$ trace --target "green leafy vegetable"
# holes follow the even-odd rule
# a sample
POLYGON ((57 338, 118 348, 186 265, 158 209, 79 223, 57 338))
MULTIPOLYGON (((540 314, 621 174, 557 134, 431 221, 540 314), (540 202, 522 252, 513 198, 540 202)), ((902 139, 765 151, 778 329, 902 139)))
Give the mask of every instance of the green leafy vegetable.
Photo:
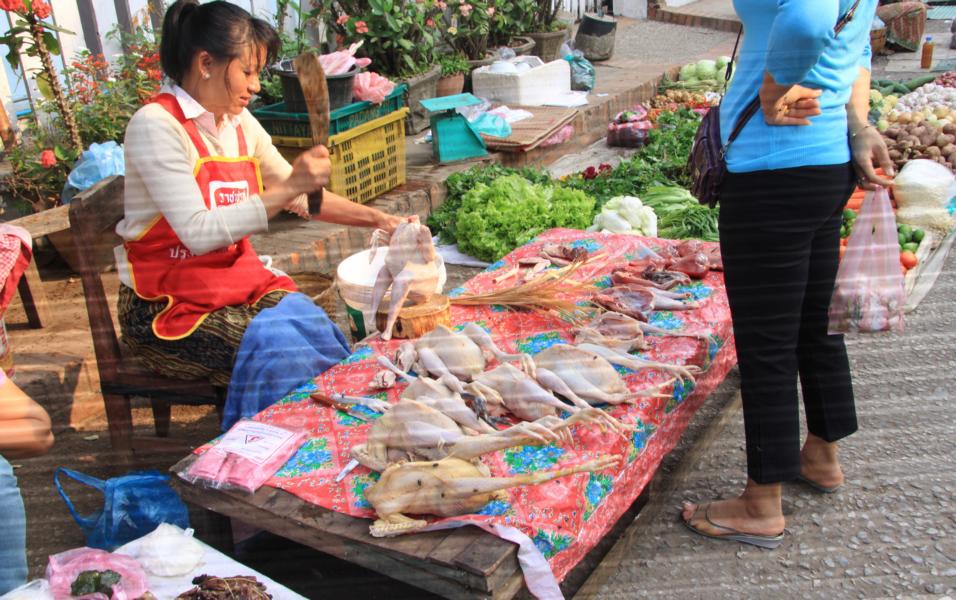
POLYGON ((457 228, 456 223, 458 211, 465 193, 473 189, 480 183, 489 185, 500 177, 510 175, 519 175, 534 183, 547 184, 551 183, 550 175, 544 170, 528 167, 521 169, 508 168, 497 164, 474 167, 468 170, 452 174, 446 179, 447 194, 446 199, 438 209, 429 216, 427 223, 433 234, 437 235, 443 243, 457 243, 457 228))
POLYGON ((644 204, 653 208, 658 217, 658 236, 671 239, 699 239, 707 241, 715 241, 719 240, 718 225, 718 210, 701 205, 686 189, 675 187, 655 187, 647 190, 641 197, 644 204))
POLYGON ((540 232, 553 227, 569 227, 583 229, 589 225, 594 208, 594 199, 581 191, 557 187, 551 188, 531 182, 518 175, 507 175, 496 179, 489 185, 480 182, 463 196, 456 218, 456 233, 459 246, 462 251, 483 260, 494 262, 515 248, 529 241, 540 232))

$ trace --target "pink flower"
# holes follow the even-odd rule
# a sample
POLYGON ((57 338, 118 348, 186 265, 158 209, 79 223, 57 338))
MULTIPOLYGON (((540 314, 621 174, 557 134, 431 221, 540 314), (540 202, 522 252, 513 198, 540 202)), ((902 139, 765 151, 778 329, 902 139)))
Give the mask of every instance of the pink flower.
POLYGON ((33 11, 38 19, 46 19, 52 13, 52 9, 50 5, 43 0, 33 0, 32 5, 33 11))
POLYGON ((8 11, 12 11, 16 12, 25 10, 25 8, 23 0, 0 0, 0 9, 8 11))
POLYGON ((460 11, 463 17, 468 17, 473 8, 472 5, 466 3, 462 3, 460 7, 460 11))
POLYGON ((355 27, 356 33, 363 34, 368 33, 369 29, 365 21, 356 21, 355 27))
POLYGON ((435 27, 435 23, 433 19, 432 18, 428 18, 426 21, 426 25, 429 27, 435 27))
POLYGON ((493 16, 495 12, 495 8, 493 7, 488 7, 486 10, 487 14, 489 17, 493 16))
POLYGON ((349 15, 345 14, 343 14, 336 19, 336 23, 339 25, 344 25, 350 19, 349 15))
POLYGON ((57 160, 54 151, 49 149, 41 151, 40 158, 40 163, 43 167, 47 168, 51 168, 56 165, 57 160))
POLYGON ((436 1, 436 6, 439 10, 443 11, 447 8, 447 4, 443 1, 441 0, 436 1))

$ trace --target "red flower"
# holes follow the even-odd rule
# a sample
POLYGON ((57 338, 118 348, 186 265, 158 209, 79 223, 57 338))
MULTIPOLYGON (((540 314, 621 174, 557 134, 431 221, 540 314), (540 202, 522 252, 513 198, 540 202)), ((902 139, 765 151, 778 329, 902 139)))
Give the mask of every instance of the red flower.
POLYGON ((355 25, 355 29, 357 34, 363 34, 368 33, 369 29, 365 21, 358 21, 355 25))
POLYGON ((433 19, 432 18, 428 18, 426 21, 426 26, 431 27, 435 27, 435 23, 433 19))
POLYGON ((23 0, 0 0, 0 9, 8 11, 12 11, 16 12, 25 10, 25 8, 23 0))
POLYGON ((51 168, 56 165, 57 160, 55 155, 53 151, 49 149, 41 151, 40 158, 40 163, 43 167, 47 168, 51 168))
POLYGON ((33 0, 32 5, 33 11, 37 18, 41 19, 45 19, 50 16, 52 10, 50 4, 48 4, 43 0, 33 0))
POLYGON ((596 169, 592 166, 589 166, 582 174, 583 178, 587 180, 593 179, 597 177, 598 173, 596 169))
POLYGON ((350 17, 346 14, 342 14, 336 19, 336 23, 339 25, 343 25, 349 21, 350 17))
POLYGON ((161 70, 152 68, 147 70, 149 78, 156 81, 161 81, 163 76, 161 70))

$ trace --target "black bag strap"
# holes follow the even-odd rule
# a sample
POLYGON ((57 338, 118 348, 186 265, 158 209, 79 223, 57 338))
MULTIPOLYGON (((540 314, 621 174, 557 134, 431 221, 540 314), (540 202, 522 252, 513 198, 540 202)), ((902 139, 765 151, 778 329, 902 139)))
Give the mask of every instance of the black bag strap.
MULTIPOLYGON (((725 154, 727 149, 734 140, 739 136, 747 122, 760 110, 760 101, 759 96, 746 106, 740 115, 733 129, 723 150, 725 154)), ((861 0, 856 0, 844 16, 839 19, 834 29, 835 34, 838 35, 853 18, 861 0)), ((736 58, 738 48, 743 32, 742 24, 738 34, 725 78, 725 93, 731 77, 736 58)))

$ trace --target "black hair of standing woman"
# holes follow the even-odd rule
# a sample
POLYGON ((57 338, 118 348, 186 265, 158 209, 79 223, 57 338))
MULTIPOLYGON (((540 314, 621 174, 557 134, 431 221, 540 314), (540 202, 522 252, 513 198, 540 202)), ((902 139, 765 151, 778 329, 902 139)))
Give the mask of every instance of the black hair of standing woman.
POLYGON ((163 23, 160 50, 160 60, 163 71, 173 81, 181 84, 196 53, 205 49, 215 60, 230 62, 246 55, 250 48, 263 48, 266 52, 266 63, 261 68, 275 61, 281 44, 277 32, 269 23, 252 15, 244 9, 224 0, 217 0, 203 4, 196 0, 177 0, 167 9, 163 23))

